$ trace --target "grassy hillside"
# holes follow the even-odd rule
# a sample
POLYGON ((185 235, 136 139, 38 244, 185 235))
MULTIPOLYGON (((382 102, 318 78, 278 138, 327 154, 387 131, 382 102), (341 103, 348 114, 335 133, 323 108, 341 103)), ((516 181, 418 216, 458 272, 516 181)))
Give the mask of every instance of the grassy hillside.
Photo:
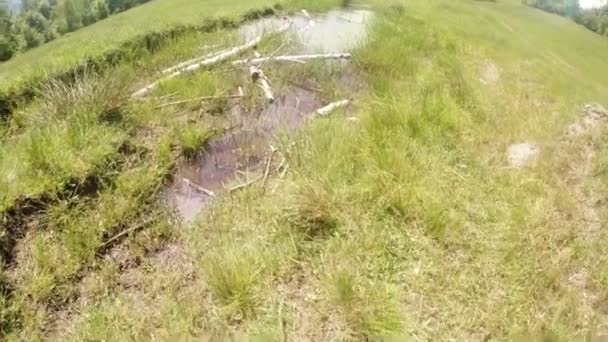
MULTIPOLYGON (((317 106, 348 96, 356 101, 349 111, 306 121, 297 132, 270 134, 277 151, 259 155, 271 176, 236 191, 222 191, 193 223, 177 222, 162 201, 168 178, 192 151, 216 148, 213 139, 234 129, 234 106, 246 112, 250 121, 266 121, 265 103, 245 72, 227 64, 163 82, 148 101, 130 101, 128 93, 158 76, 155 71, 200 53, 200 41, 226 48, 241 38, 232 30, 187 34, 134 63, 124 63, 101 75, 89 75, 71 85, 53 84, 43 90, 43 97, 16 111, 6 126, 0 148, 0 185, 3 220, 0 247, 5 266, 0 276, 0 332, 7 340, 107 340, 240 339, 313 341, 374 339, 383 336, 428 340, 571 339, 608 334, 608 261, 604 251, 608 171, 606 130, 601 120, 578 135, 566 135, 568 125, 584 121, 580 109, 590 101, 608 105, 608 40, 562 18, 524 6, 519 1, 371 0, 357 2, 376 12, 367 42, 353 51, 353 61, 344 68, 322 62, 264 67, 279 96, 298 90, 297 106, 317 106), (541 153, 526 168, 512 168, 506 160, 510 144, 533 143, 541 153), (238 106, 221 100, 158 107, 163 101, 233 93, 240 85, 247 97, 238 106), (307 84, 314 96, 294 88, 293 83, 307 84)), ((295 47, 277 34, 264 40, 257 51, 263 55, 288 52, 295 47)), ((288 8, 329 8, 343 1, 290 1, 288 8)), ((236 7, 211 1, 218 14, 233 14, 236 7)), ((265 173, 262 165, 244 176, 243 182, 265 173)), ((173 1, 170 12, 194 12, 173 1)), ((137 28, 157 27, 153 19, 137 28)))
POLYGON ((198 25, 203 24, 205 19, 216 17, 229 17, 235 19, 249 10, 272 6, 275 2, 264 0, 245 1, 239 0, 220 1, 214 0, 193 2, 184 0, 173 1, 159 0, 130 10, 108 18, 100 22, 67 35, 33 50, 28 51, 14 59, 0 64, 0 77, 3 88, 21 80, 27 80, 35 75, 45 74, 63 70, 67 66, 77 64, 87 57, 96 56, 116 48, 121 44, 140 35, 154 31, 160 32, 178 25, 198 25))

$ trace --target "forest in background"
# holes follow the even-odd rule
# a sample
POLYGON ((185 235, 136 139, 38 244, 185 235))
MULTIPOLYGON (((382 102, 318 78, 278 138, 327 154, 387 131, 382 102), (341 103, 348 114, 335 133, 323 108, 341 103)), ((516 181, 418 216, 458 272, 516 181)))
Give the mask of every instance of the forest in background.
POLYGON ((582 9, 579 4, 579 0, 523 0, 524 3, 530 6, 566 17, 570 18, 579 24, 584 26, 588 29, 604 36, 608 36, 608 4, 597 8, 582 9))
MULTIPOLYGON (((11 3, 7 0, 0 0, 0 62, 8 60, 18 53, 36 47, 82 27, 90 25, 113 14, 126 10, 149 0, 22 0, 20 12, 11 12, 11 3)), ((536 8, 570 18, 589 29, 601 35, 608 36, 608 4, 599 8, 583 9, 579 6, 578 0, 522 0, 523 3, 536 8)))
POLYGON ((0 61, 6 61, 18 53, 36 47, 82 27, 90 25, 111 15, 125 10, 150 0, 23 0, 20 13, 16 14, 11 13, 8 0, 0 0, 0 61))

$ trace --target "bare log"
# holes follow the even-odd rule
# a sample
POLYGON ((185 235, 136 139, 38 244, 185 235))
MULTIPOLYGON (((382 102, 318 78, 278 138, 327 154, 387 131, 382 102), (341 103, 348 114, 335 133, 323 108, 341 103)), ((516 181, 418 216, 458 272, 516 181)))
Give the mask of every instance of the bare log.
MULTIPOLYGON (((225 51, 214 56, 187 66, 153 82, 133 93, 131 98, 137 98, 145 96, 155 89, 161 82, 174 78, 188 72, 193 72, 203 67, 207 67, 221 62, 256 46, 261 42, 264 36, 260 35, 244 44, 225 51)), ((289 18, 285 25, 275 32, 278 33, 282 33, 286 31, 290 28, 292 22, 289 18)))
POLYGON ((332 53, 330 54, 319 54, 297 55, 277 56, 248 59, 237 60, 232 62, 233 65, 242 65, 246 64, 251 65, 259 65, 263 63, 272 62, 286 62, 305 63, 306 61, 320 59, 334 59, 336 60, 341 59, 348 60, 352 58, 352 55, 349 53, 332 53))
POLYGON ((352 100, 340 100, 342 101, 337 101, 330 104, 317 110, 314 114, 317 116, 321 116, 323 117, 327 116, 333 112, 338 109, 346 106, 350 104, 352 100))
POLYGON ((273 103, 275 100, 268 78, 264 74, 262 70, 252 65, 249 69, 250 75, 253 81, 263 90, 264 96, 268 101, 269 103, 273 103))
MULTIPOLYGON (((201 68, 201 67, 213 65, 218 63, 243 52, 256 46, 260 43, 264 36, 259 36, 254 39, 250 41, 243 45, 236 47, 209 59, 194 64, 184 68, 183 72, 190 72, 195 71, 201 68)), ((285 25, 278 29, 275 33, 282 33, 286 31, 291 27, 292 22, 289 18, 285 25)))
POLYGON ((196 57, 186 61, 180 63, 169 68, 165 69, 160 72, 163 74, 170 74, 176 71, 182 70, 183 69, 191 65, 212 57, 223 53, 227 51, 228 50, 223 50, 219 51, 208 53, 202 56, 196 57))
POLYGON ((215 197, 215 193, 191 181, 185 178, 182 180, 189 186, 193 188, 193 189, 202 193, 209 197, 215 197))
POLYGON ((158 85, 162 79, 157 81, 153 82, 138 90, 131 95, 131 97, 135 99, 140 98, 145 96, 155 89, 158 85))

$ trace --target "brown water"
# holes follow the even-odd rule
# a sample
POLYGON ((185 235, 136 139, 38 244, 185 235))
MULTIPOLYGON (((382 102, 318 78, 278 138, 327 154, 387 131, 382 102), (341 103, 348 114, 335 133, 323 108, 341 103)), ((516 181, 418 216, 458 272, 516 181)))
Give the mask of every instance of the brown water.
MULTIPOLYGON (((234 127, 239 127, 209 142, 197 157, 189 161, 183 160, 179 162, 172 184, 165 192, 165 196, 184 222, 190 222, 205 208, 210 204, 213 197, 199 188, 213 192, 217 195, 225 192, 237 183, 247 181, 246 174, 261 175, 270 151, 270 145, 277 133, 294 131, 301 126, 308 116, 323 105, 316 92, 311 89, 294 86, 277 95, 276 101, 269 105, 260 113, 247 113, 236 102, 232 110, 226 114, 234 127)), ((368 24, 372 16, 372 12, 359 10, 358 11, 336 10, 310 20, 303 16, 295 16, 291 31, 291 39, 297 39, 296 53, 319 53, 346 52, 363 43, 366 37, 368 24)), ((258 21, 242 27, 240 31, 243 39, 250 39, 267 31, 275 30, 285 23, 282 19, 272 18, 258 21)), ((351 83, 348 77, 343 77, 344 82, 351 83)))
POLYGON ((242 127, 209 142, 203 151, 195 158, 189 161, 183 160, 179 162, 171 187, 165 193, 167 197, 183 220, 187 222, 192 221, 200 211, 208 205, 212 197, 197 189, 201 187, 217 194, 224 192, 231 186, 235 185, 236 179, 239 174, 262 174, 265 164, 270 152, 270 143, 277 133, 293 131, 301 125, 308 116, 321 106, 321 102, 316 98, 316 94, 312 91, 300 88, 291 88, 288 93, 277 97, 276 101, 268 106, 259 116, 245 114, 235 115, 234 126, 242 127))

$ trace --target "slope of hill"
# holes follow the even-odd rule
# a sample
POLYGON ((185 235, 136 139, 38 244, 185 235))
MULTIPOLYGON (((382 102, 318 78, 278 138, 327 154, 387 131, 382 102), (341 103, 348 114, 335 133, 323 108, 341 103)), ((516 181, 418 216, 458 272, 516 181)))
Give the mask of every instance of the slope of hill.
MULTIPOLYGON (((608 261, 604 249, 608 236, 604 228, 608 190, 608 140, 606 136, 608 93, 608 40, 562 18, 524 6, 520 1, 366 0, 351 5, 375 12, 366 41, 353 50, 352 62, 262 63, 276 100, 270 105, 241 63, 226 63, 160 81, 148 98, 131 100, 130 93, 162 76, 156 71, 201 54, 201 48, 223 50, 245 40, 241 31, 190 32, 136 61, 117 65, 101 75, 87 74, 72 84, 54 83, 42 89, 42 96, 15 112, 5 127, 0 148, 0 188, 3 220, 0 250, 5 266, 0 276, 0 331, 7 340, 56 339, 60 340, 241 339, 314 341, 375 339, 384 336, 428 340, 571 339, 608 334, 608 261), (304 118, 318 107, 345 97, 353 100, 352 106, 329 117, 304 118), (194 221, 184 222, 167 210, 167 201, 191 199, 175 210, 203 209, 194 221)), ((268 34, 256 50, 264 57, 298 53, 297 37, 311 37, 329 42, 360 19, 345 12, 332 12, 327 16, 297 17, 294 34, 268 34), (324 27, 324 17, 333 31, 315 35, 314 27, 324 27)), ((155 4, 176 13, 194 12, 191 6, 159 1, 155 4)), ((219 15, 231 14, 236 7, 210 1, 219 15)), ((318 9, 341 5, 343 1, 324 0, 313 4, 318 9)), ((310 8, 309 0, 289 1, 287 8, 310 8)), ((143 19, 138 31, 157 27, 143 19)))
POLYGON ((228 17, 237 18, 248 10, 261 8, 274 4, 269 0, 262 0, 246 1, 238 0, 220 1, 216 0, 195 2, 187 1, 173 1, 161 0, 144 5, 108 18, 94 25, 82 29, 25 53, 4 63, 0 63, 0 77, 3 87, 22 79, 28 79, 33 75, 50 73, 78 63, 88 57, 92 57, 109 50, 119 47, 121 43, 140 35, 153 31, 159 32, 178 25, 192 25, 203 24, 205 19, 213 17, 228 17))

